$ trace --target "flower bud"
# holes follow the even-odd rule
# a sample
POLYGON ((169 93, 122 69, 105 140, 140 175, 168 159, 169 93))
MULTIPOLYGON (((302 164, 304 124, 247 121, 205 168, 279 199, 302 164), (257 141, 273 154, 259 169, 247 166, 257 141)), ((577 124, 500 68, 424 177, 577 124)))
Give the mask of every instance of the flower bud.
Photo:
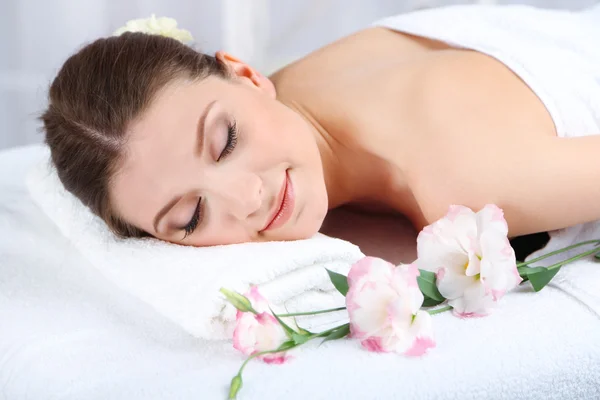
POLYGON ((230 387, 229 396, 228 398, 231 400, 236 398, 237 394, 241 388, 243 384, 242 377, 238 374, 232 379, 230 387))
POLYGON ((220 291, 233 306, 237 309, 242 312, 251 312, 255 313, 251 303, 248 298, 236 292, 223 288, 221 288, 220 291))

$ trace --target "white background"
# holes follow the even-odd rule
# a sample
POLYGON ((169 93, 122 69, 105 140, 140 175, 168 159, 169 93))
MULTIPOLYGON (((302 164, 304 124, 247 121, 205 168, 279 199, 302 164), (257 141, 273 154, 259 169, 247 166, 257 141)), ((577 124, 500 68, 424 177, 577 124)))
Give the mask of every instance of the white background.
POLYGON ((527 4, 545 7, 578 9, 599 2, 595 0, 482 0, 478 1, 452 0, 218 0, 0 0, 0 149, 40 142, 44 139, 39 130, 40 124, 36 119, 46 106, 46 89, 64 60, 85 43, 110 34, 130 19, 148 17, 151 13, 175 18, 180 26, 191 31, 201 49, 210 53, 222 48, 231 52, 266 73, 327 43, 361 28, 382 17, 414 9, 450 4, 469 3, 527 4))

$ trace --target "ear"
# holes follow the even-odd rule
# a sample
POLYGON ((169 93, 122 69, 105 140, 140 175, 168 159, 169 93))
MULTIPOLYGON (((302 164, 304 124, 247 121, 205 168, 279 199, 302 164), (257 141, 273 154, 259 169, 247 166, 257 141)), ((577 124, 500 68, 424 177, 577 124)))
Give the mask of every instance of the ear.
POLYGON ((216 59, 227 67, 231 74, 240 79, 245 83, 247 83, 263 91, 272 98, 276 98, 276 90, 272 82, 266 77, 242 61, 228 53, 223 51, 218 51, 215 55, 216 59))

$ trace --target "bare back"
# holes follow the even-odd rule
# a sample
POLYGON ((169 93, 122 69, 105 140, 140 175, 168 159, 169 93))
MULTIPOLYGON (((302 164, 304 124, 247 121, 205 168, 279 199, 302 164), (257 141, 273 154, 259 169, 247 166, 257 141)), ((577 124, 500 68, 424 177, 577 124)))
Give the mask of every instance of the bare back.
MULTIPOLYGON (((600 217, 600 206, 567 213, 558 213, 573 203, 575 197, 553 201, 556 171, 564 171, 564 165, 580 159, 582 149, 600 148, 598 137, 590 137, 568 143, 557 138, 552 119, 540 100, 519 77, 497 60, 478 52, 454 49, 442 43, 399 33, 383 28, 370 28, 327 46, 278 72, 272 77, 282 101, 299 105, 340 141, 364 150, 370 164, 380 163, 383 176, 377 190, 358 205, 402 212, 418 230, 442 216, 450 204, 462 204, 477 209, 488 203, 496 203, 504 209, 513 236, 560 228, 600 217)), ((598 198, 599 191, 582 192, 579 185, 572 184, 577 198, 598 198)), ((597 166, 582 179, 600 174, 597 166)))

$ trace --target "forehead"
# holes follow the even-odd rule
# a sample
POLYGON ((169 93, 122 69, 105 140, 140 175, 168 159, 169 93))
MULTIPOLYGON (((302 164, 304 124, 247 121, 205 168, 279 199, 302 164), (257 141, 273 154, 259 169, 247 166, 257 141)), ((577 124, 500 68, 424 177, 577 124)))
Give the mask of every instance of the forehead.
POLYGON ((128 126, 126 134, 125 156, 123 162, 122 169, 126 170, 140 158, 157 156, 155 153, 163 154, 166 149, 176 148, 177 142, 193 132, 200 116, 203 111, 212 101, 217 100, 227 92, 225 80, 210 77, 205 79, 196 81, 186 80, 178 80, 166 86, 157 93, 147 109, 128 126))
POLYGON ((218 91, 211 90, 215 84, 207 81, 178 80, 167 85, 159 91, 157 93, 150 103, 149 107, 134 120, 130 124, 127 129, 126 135, 129 142, 151 136, 155 136, 154 133, 160 133, 169 129, 173 129, 171 123, 177 121, 184 115, 192 109, 201 110, 204 104, 208 104, 218 91))
POLYGON ((128 126, 123 158, 111 182, 110 196, 112 204, 121 215, 135 224, 137 219, 133 214, 140 210, 130 207, 133 202, 138 204, 143 198, 145 203, 150 203, 155 196, 160 198, 161 181, 164 184, 164 167, 172 164, 174 160, 183 156, 184 152, 189 152, 190 141, 195 133, 199 116, 202 111, 214 96, 215 91, 210 87, 219 84, 208 80, 202 81, 181 80, 171 83, 158 92, 146 110, 128 126), (151 189, 153 197, 148 196, 151 189))

